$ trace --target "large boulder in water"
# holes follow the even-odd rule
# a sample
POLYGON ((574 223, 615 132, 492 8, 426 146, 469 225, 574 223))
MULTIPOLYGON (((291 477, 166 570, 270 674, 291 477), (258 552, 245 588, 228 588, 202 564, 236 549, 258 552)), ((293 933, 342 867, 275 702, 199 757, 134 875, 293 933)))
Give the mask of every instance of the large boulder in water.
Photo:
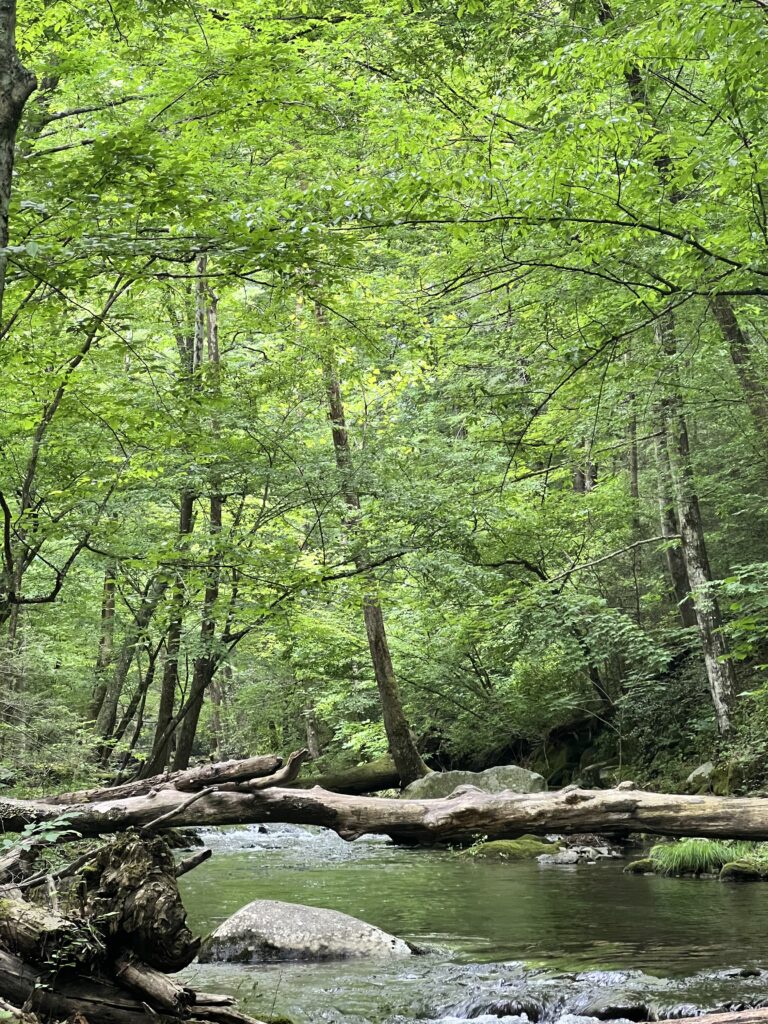
POLYGON ((542 775, 515 765, 505 765, 490 768, 481 772, 461 771, 433 772, 413 782, 405 788, 402 795, 407 798, 420 799, 436 799, 448 796, 460 786, 471 786, 489 793, 499 793, 506 790, 518 793, 526 793, 541 792, 547 790, 547 783, 542 775))
POLYGON ((326 960, 368 956, 375 957, 410 956, 413 950, 406 942, 353 917, 337 911, 279 901, 256 900, 242 908, 220 925, 205 941, 198 959, 202 963, 219 962, 251 963, 290 960, 326 960))

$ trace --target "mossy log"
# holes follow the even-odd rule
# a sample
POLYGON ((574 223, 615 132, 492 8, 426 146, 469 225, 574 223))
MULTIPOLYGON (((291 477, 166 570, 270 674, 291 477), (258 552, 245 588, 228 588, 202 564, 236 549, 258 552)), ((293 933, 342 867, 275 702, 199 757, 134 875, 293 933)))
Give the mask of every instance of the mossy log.
POLYGON ((319 774, 298 778, 290 784, 291 788, 309 789, 318 786, 328 791, 353 795, 365 794, 387 789, 400 789, 400 776, 391 757, 384 757, 369 763, 351 768, 344 771, 319 774))
POLYGON ((0 897, 0 944, 10 951, 34 963, 54 962, 75 955, 79 964, 86 964, 94 961, 104 953, 104 946, 97 935, 78 921, 64 918, 44 908, 18 898, 0 897))

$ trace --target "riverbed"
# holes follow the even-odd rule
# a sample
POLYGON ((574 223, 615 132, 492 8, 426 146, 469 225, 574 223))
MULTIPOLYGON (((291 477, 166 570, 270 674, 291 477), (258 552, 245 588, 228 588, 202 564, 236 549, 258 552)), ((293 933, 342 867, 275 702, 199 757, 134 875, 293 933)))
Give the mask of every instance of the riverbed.
POLYGON ((545 866, 535 862, 499 863, 459 856, 453 850, 405 849, 373 836, 349 844, 324 829, 269 825, 267 833, 254 828, 206 831, 203 836, 215 855, 181 881, 192 930, 205 934, 252 899, 276 899, 341 910, 433 951, 429 955, 385 962, 365 960, 318 964, 222 965, 193 966, 187 973, 204 989, 233 992, 255 1016, 286 1018, 296 1024, 408 1024, 415 1021, 476 1018, 481 1014, 553 1021, 565 1014, 620 1009, 640 1020, 639 1005, 656 1014, 768 1000, 768 885, 624 875, 622 861, 603 861, 593 865, 545 866))

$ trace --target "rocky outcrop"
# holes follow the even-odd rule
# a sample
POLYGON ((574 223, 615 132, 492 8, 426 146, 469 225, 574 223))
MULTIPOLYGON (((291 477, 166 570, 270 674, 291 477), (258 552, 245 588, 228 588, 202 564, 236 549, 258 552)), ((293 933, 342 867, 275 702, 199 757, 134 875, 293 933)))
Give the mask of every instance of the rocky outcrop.
POLYGON ((416 950, 404 941, 353 917, 337 911, 278 901, 256 900, 241 909, 225 921, 205 940, 198 959, 203 963, 218 962, 248 963, 303 960, 312 961, 364 957, 410 956, 416 950))
POLYGON ((461 771, 433 772, 412 783, 403 790, 403 797, 411 799, 438 799, 451 795, 458 787, 471 786, 487 793, 499 793, 506 790, 517 793, 530 793, 547 791, 547 783, 542 775, 515 765, 495 766, 481 772, 461 771))

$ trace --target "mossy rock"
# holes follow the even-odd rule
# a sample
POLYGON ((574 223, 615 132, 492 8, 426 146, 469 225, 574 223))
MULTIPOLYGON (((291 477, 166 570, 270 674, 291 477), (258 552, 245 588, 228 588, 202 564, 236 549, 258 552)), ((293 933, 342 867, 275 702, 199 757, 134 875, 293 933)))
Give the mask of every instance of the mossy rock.
POLYGON ((548 842, 536 836, 530 835, 525 835, 513 840, 498 840, 481 843, 466 850, 462 851, 462 855, 484 859, 505 860, 530 860, 544 854, 548 854, 563 848, 562 844, 548 842))
POLYGON ((643 858, 628 864, 624 869, 624 873, 631 874, 645 874, 654 873, 655 869, 653 861, 649 858, 643 858))
POLYGON ((721 796, 727 796, 739 792, 742 788, 744 784, 744 772, 742 766, 735 764, 731 764, 723 767, 716 768, 711 777, 711 789, 714 795, 721 796))
POLYGON ((747 860, 738 860, 724 864, 719 874, 719 880, 724 881, 761 881, 765 879, 766 875, 765 871, 760 869, 755 863, 747 860))

